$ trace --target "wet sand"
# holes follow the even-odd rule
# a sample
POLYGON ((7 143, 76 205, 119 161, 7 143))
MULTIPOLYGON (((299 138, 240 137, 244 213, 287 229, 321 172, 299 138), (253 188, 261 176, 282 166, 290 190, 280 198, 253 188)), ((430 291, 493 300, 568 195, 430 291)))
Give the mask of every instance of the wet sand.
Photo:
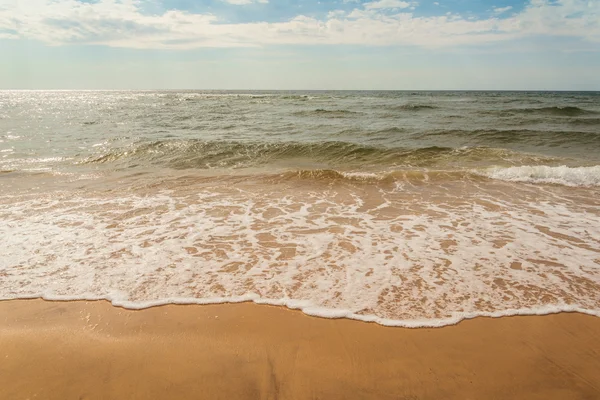
POLYGON ((172 305, 136 311, 112 307, 108 302, 50 302, 39 300, 0 301, 0 399, 380 399, 562 399, 600 399, 600 318, 572 313, 533 317, 479 318, 448 327, 433 329, 390 328, 358 321, 315 318, 283 308, 250 304, 195 306, 172 305))

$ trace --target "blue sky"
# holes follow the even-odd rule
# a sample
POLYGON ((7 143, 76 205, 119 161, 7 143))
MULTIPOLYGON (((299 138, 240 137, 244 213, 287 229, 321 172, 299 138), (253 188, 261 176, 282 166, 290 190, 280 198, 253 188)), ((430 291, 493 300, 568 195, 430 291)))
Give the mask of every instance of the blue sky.
POLYGON ((381 0, 338 0, 334 1, 284 0, 0 0, 0 89, 400 89, 509 89, 600 90, 600 0, 441 0, 437 1, 381 0))

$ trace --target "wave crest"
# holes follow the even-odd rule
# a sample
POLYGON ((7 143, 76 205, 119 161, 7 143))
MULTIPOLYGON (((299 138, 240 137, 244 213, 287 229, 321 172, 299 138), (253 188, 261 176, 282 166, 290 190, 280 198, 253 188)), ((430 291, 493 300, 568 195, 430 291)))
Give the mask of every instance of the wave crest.
POLYGON ((410 104, 406 104, 395 107, 393 107, 393 110, 400 111, 416 111, 431 110, 439 108, 439 107, 431 105, 423 104, 414 104, 408 103, 410 104))
POLYGON ((304 166, 306 162, 321 167, 343 166, 344 169, 370 166, 383 167, 416 168, 434 167, 438 168, 489 165, 502 165, 507 163, 521 165, 550 163, 552 158, 516 152, 505 149, 486 147, 468 147, 456 148, 435 146, 418 148, 390 147, 378 147, 340 141, 316 142, 267 142, 209 141, 191 139, 193 140, 163 140, 151 142, 141 142, 126 148, 119 148, 82 160, 81 164, 115 164, 116 168, 125 167, 159 165, 177 169, 192 169, 245 168, 269 165, 293 167, 299 159, 304 166))
POLYGON ((576 117, 584 115, 597 114, 597 112, 574 106, 550 106, 546 107, 534 107, 520 108, 502 109, 481 111, 480 114, 504 115, 508 116, 516 114, 536 114, 550 116, 576 117))
POLYGON ((335 110, 330 110, 320 108, 312 110, 299 111, 292 114, 298 116, 311 117, 309 116, 318 117, 339 118, 350 117, 354 116, 363 115, 363 113, 359 112, 341 109, 335 110))
POLYGON ((584 167, 550 166, 541 165, 537 166, 524 166, 504 168, 494 168, 483 171, 476 171, 476 173, 486 176, 490 178, 508 181, 532 183, 544 183, 557 184, 569 186, 600 186, 600 165, 584 167))

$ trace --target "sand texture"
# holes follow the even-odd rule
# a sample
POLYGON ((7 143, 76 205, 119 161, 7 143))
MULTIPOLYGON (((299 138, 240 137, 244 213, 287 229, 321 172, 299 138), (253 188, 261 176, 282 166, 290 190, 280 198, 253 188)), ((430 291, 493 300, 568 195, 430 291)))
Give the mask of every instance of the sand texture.
POLYGON ((333 320, 311 317, 289 309, 247 303, 204 306, 167 306, 135 311, 112 307, 108 302, 50 302, 39 300, 0 301, 0 399, 396 399, 480 399, 484 400, 499 399, 600 399, 600 318, 573 313, 530 317, 480 318, 437 329, 392 328, 351 320, 333 320))

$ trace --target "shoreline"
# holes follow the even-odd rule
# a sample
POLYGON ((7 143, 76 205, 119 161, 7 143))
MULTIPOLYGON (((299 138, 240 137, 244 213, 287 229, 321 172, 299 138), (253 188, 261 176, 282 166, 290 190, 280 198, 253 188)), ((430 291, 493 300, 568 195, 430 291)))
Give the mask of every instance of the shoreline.
POLYGON ((32 300, 0 300, 0 398, 89 399, 109 398, 248 399, 369 399, 587 399, 600 397, 600 318, 578 313, 562 313, 539 316, 481 317, 438 328, 412 328, 390 327, 343 318, 331 319, 314 317, 284 307, 243 303, 204 305, 166 305, 137 310, 115 307, 107 301, 52 301, 32 300))
POLYGON ((142 311, 153 308, 171 306, 211 306, 245 304, 252 304, 258 306, 279 307, 295 312, 299 312, 310 317, 335 320, 344 319, 366 323, 372 323, 385 327, 412 329, 434 329, 457 325, 465 321, 481 318, 488 318, 492 319, 523 316, 527 317, 552 315, 556 314, 569 313, 600 317, 600 312, 583 308, 579 306, 567 305, 560 306, 554 305, 547 305, 536 308, 513 309, 490 312, 474 312, 455 317, 449 318, 414 320, 399 320, 383 318, 368 314, 364 315, 341 309, 326 308, 303 304, 303 300, 292 300, 288 303, 282 301, 249 296, 245 296, 237 298, 199 299, 175 299, 156 301, 149 301, 138 303, 132 303, 110 300, 106 298, 97 298, 87 299, 83 298, 73 299, 39 297, 26 297, 11 299, 0 299, 0 303, 18 301, 40 301, 54 303, 86 303, 105 302, 115 308, 127 311, 142 311))

